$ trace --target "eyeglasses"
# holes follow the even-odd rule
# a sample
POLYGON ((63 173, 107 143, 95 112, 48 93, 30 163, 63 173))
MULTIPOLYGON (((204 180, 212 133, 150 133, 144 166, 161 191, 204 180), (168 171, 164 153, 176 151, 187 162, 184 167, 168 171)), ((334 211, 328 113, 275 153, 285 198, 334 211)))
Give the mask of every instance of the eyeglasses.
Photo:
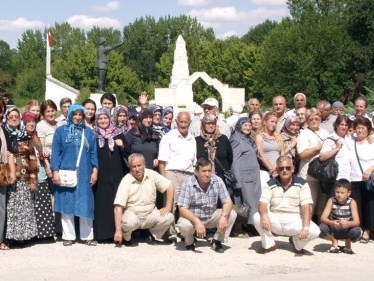
POLYGON ((291 171, 291 166, 280 166, 276 168, 280 171, 286 170, 289 171, 291 171))

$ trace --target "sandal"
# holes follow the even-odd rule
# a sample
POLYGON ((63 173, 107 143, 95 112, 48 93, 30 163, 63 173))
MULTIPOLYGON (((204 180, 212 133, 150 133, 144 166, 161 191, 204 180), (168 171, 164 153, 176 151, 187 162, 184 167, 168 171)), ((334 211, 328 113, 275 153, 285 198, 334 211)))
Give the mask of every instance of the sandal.
POLYGON ((341 252, 339 248, 338 247, 336 248, 332 247, 328 250, 326 251, 329 253, 340 253, 341 252))
POLYGON ((97 246, 97 241, 95 240, 85 240, 84 243, 85 245, 90 246, 97 246))
POLYGON ((4 242, 3 241, 0 245, 0 250, 9 250, 10 248, 9 249, 9 244, 8 244, 4 242))
POLYGON ((346 248, 344 247, 343 249, 343 253, 351 255, 354 254, 354 253, 351 248, 346 248))
POLYGON ((63 242, 63 246, 72 246, 73 245, 73 241, 69 240, 64 240, 63 242))
POLYGON ((360 243, 364 244, 368 244, 369 242, 369 238, 367 238, 361 237, 359 241, 360 243))

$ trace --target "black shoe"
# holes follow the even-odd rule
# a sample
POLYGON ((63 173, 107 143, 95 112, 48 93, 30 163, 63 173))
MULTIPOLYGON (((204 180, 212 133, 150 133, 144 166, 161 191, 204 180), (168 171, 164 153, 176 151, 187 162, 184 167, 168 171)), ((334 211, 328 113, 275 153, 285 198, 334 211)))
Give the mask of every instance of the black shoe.
POLYGON ((275 245, 271 247, 267 249, 266 249, 262 247, 259 248, 256 252, 259 254, 265 254, 276 250, 276 246, 275 245))
POLYGON ((155 239, 151 233, 149 233, 145 240, 148 245, 155 245, 155 239))
POLYGON ((215 252, 219 253, 223 253, 224 251, 223 247, 221 242, 217 240, 213 240, 212 246, 215 252))
POLYGON ((298 255, 302 255, 304 254, 304 250, 303 249, 299 250, 297 250, 293 241, 292 237, 289 237, 289 241, 292 247, 294 252, 296 252, 294 253, 298 255))
MULTIPOLYGON (((127 247, 133 247, 136 245, 131 241, 133 240, 127 240, 129 241, 123 240, 123 244, 122 242, 123 245, 127 247)), ((117 243, 121 244, 121 243, 117 242, 116 245, 117 247, 121 247, 119 246, 117 246, 117 243)))
POLYGON ((193 243, 189 245, 187 245, 185 246, 186 250, 191 251, 195 251, 195 244, 193 243))

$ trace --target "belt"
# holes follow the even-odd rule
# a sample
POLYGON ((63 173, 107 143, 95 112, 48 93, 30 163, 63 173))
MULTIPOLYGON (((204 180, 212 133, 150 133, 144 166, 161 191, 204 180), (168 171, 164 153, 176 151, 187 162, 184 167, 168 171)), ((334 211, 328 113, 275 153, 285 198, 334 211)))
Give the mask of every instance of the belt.
POLYGON ((178 173, 186 175, 191 175, 194 173, 192 172, 185 171, 179 170, 166 170, 170 172, 178 173))

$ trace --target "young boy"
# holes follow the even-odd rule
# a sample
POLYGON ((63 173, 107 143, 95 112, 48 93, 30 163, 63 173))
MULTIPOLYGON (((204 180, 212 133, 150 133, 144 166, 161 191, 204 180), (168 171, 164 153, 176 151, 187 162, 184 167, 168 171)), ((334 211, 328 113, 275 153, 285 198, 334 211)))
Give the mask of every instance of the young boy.
POLYGON ((320 220, 321 222, 320 226, 321 233, 319 237, 332 241, 332 246, 328 252, 331 253, 338 253, 342 251, 347 254, 354 254, 351 248, 351 242, 355 242, 359 240, 362 235, 362 229, 359 227, 360 223, 357 204, 355 200, 350 197, 351 193, 351 183, 345 179, 338 179, 335 184, 335 196, 328 199, 320 220), (344 248, 338 248, 338 239, 345 239, 345 244, 344 248))

